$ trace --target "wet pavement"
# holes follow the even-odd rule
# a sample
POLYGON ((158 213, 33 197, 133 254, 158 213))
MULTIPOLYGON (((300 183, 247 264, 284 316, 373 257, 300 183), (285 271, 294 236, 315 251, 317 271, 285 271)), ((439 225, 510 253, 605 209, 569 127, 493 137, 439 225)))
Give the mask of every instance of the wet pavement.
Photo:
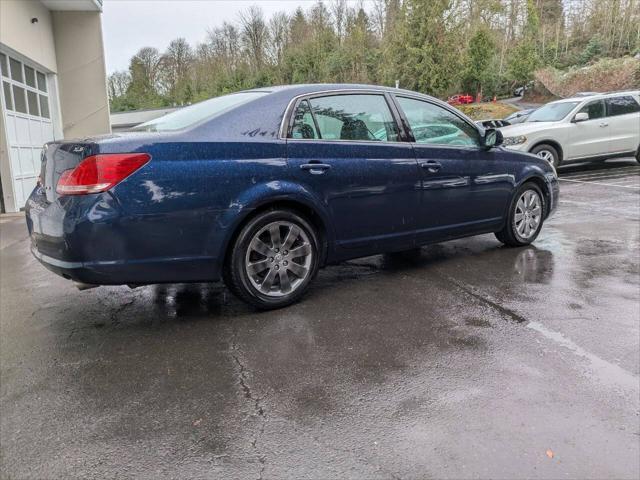
POLYGON ((413 254, 369 257, 323 270, 303 302, 283 310, 258 314, 234 298, 220 285, 171 285, 138 288, 108 287, 79 292, 68 282, 43 269, 30 255, 22 217, 1 217, 0 363, 1 385, 0 447, 3 478, 137 477, 146 478, 639 478, 640 462, 640 168, 630 160, 562 169, 560 208, 531 248, 503 249, 491 234, 432 246, 413 254))

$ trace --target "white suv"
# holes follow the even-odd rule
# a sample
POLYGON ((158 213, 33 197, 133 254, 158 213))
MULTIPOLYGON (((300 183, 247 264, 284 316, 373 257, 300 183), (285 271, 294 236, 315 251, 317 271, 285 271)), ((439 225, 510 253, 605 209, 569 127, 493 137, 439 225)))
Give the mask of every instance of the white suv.
POLYGON ((549 103, 532 113, 525 123, 507 126, 500 129, 504 137, 504 146, 511 149, 533 153, 547 160, 556 167, 565 162, 633 156, 640 162, 640 91, 635 91, 622 92, 584 96, 565 99, 549 103))

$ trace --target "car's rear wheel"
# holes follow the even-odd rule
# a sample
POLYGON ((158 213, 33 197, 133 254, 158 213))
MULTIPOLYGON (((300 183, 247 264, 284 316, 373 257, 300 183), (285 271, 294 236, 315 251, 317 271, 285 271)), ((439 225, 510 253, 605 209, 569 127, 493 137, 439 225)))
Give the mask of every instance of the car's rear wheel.
POLYGON ((296 212, 278 209, 262 212, 248 222, 241 230, 234 243, 225 268, 225 282, 232 292, 241 299, 261 309, 272 309, 286 306, 298 300, 304 293, 317 271, 319 262, 318 237, 316 230, 310 223, 296 212))
POLYGON ((497 239, 508 246, 521 246, 528 245, 534 241, 538 236, 543 224, 545 212, 544 196, 538 186, 533 183, 525 183, 516 192, 511 203, 504 228, 495 234, 497 239))
POLYGON ((547 161, 551 164, 556 168, 560 165, 560 159, 559 154, 556 148, 550 145, 546 144, 541 144, 532 149, 531 153, 536 155, 541 158, 547 161))

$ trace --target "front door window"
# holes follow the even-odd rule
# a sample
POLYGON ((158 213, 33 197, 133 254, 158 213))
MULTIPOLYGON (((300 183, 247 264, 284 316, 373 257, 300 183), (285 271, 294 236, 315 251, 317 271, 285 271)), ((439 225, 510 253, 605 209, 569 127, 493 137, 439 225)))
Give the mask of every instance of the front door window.
POLYGON ((398 102, 403 110, 411 128, 416 143, 425 144, 459 146, 465 146, 469 147, 480 146, 480 138, 477 129, 472 126, 461 118, 444 108, 428 102, 404 97, 398 97, 398 102))
POLYGON ((602 118, 605 116, 605 111, 604 104, 602 100, 597 100, 592 102, 588 103, 582 107, 578 113, 587 113, 590 120, 602 118))

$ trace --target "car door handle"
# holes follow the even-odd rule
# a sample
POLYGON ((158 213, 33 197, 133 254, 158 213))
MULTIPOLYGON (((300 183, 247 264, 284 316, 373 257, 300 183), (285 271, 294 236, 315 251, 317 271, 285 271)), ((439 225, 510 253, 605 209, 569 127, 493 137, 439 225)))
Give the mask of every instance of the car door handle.
POLYGON ((598 125, 601 127, 607 127, 609 124, 605 122, 603 122, 598 125))
POLYGON ((319 163, 311 162, 312 163, 304 164, 300 165, 300 169, 301 169, 315 175, 323 174, 324 173, 331 168, 331 165, 318 162, 319 163))
POLYGON ((425 169, 432 173, 434 173, 440 170, 442 166, 439 162, 433 160, 429 160, 420 164, 421 168, 425 169))

